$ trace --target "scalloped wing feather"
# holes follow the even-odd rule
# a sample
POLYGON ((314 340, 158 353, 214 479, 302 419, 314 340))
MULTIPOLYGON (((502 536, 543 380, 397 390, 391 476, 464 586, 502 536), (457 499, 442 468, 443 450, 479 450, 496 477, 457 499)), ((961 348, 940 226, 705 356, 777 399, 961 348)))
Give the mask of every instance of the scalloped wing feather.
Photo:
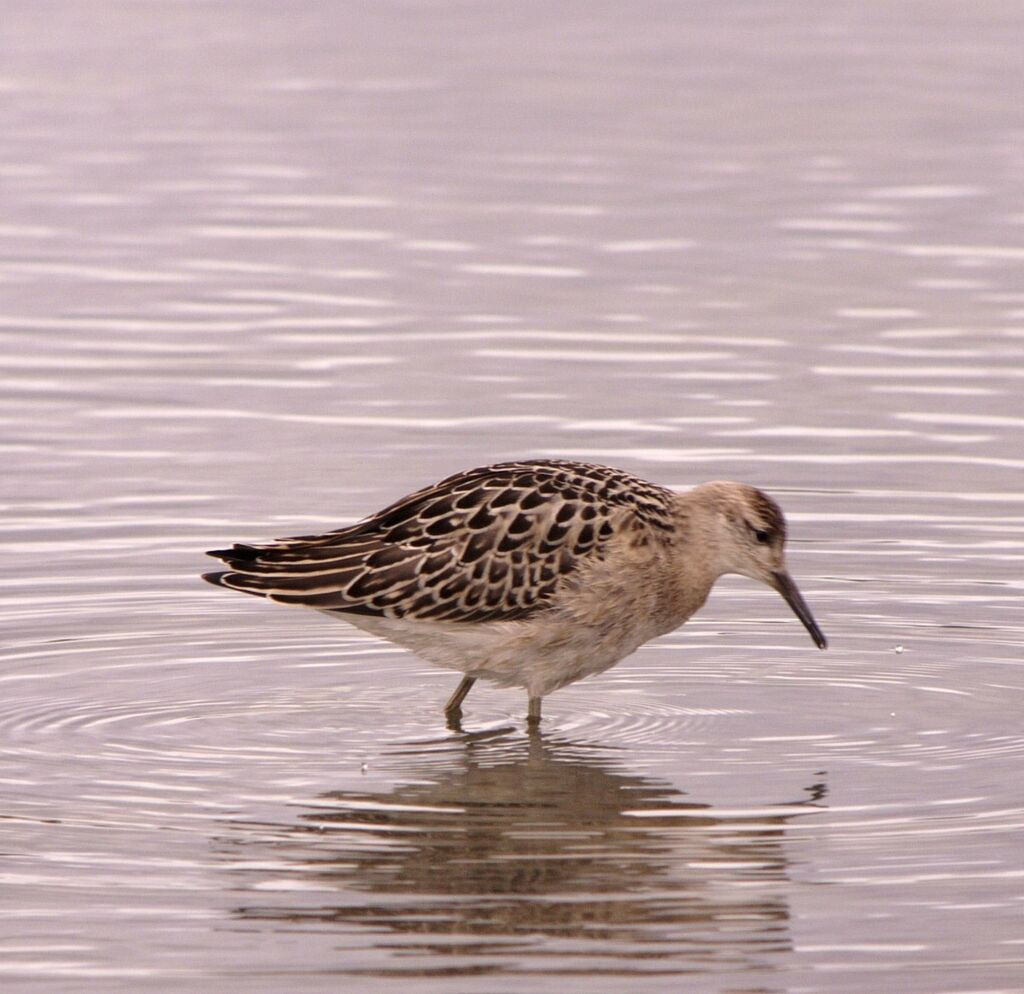
POLYGON ((403 498, 360 523, 320 535, 282 539, 265 547, 239 546, 209 553, 225 561, 231 571, 206 575, 211 582, 278 601, 331 611, 420 620, 467 622, 516 620, 550 604, 563 584, 589 557, 599 557, 621 528, 671 529, 671 491, 607 467, 557 460, 540 460, 498 464, 457 474, 403 498))

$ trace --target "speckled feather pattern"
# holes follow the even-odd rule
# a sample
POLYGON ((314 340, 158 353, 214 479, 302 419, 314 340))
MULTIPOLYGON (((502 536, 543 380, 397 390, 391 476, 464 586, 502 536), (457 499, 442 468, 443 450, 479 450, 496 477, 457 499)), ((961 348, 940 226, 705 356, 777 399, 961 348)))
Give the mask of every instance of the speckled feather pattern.
POLYGON ((551 604, 561 586, 589 559, 604 557, 608 544, 625 525, 669 532, 673 529, 672 492, 607 467, 562 461, 508 462, 459 473, 399 500, 361 523, 321 535, 284 539, 264 547, 239 546, 214 553, 233 569, 219 581, 225 586, 257 594, 282 603, 396 619, 472 622, 520 619, 551 604))

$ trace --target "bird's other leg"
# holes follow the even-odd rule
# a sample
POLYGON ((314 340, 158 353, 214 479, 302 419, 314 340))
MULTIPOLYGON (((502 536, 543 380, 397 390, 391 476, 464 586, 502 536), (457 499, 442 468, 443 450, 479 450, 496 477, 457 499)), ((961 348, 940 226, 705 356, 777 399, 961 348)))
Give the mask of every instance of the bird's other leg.
POLYGON ((539 725, 541 718, 541 707, 542 697, 538 697, 530 696, 528 700, 528 706, 527 721, 529 725, 534 726, 539 725))
POLYGON ((445 715, 450 719, 456 719, 461 716, 461 706, 466 697, 476 681, 476 678, 467 675, 463 677, 458 686, 446 704, 444 710, 445 715))

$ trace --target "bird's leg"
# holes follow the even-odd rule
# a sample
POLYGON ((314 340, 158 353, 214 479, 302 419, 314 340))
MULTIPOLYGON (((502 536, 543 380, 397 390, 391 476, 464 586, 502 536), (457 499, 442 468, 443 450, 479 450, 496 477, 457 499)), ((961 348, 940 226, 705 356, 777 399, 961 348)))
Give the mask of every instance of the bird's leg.
POLYGON ((446 704, 444 710, 445 715, 450 719, 454 719, 461 716, 461 705, 476 681, 476 678, 467 675, 463 677, 460 683, 446 704))
POLYGON ((538 725, 541 720, 541 706, 542 698, 530 696, 528 700, 528 708, 527 721, 529 725, 534 726, 538 725))

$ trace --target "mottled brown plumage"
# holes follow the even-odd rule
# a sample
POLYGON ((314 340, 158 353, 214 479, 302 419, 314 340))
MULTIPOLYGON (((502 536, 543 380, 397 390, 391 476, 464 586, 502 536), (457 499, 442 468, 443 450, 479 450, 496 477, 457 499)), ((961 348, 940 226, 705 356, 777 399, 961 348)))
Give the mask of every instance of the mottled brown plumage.
POLYGON ((738 571, 767 582, 783 594, 821 647, 825 641, 784 568, 785 523, 781 510, 766 494, 742 484, 712 482, 682 495, 609 467, 559 460, 536 460, 498 464, 459 473, 403 498, 361 522, 320 535, 283 539, 266 546, 238 545, 209 553, 223 560, 230 570, 203 576, 210 582, 280 602, 326 611, 413 650, 429 660, 468 674, 448 705, 454 713, 477 676, 529 689, 531 717, 539 717, 539 698, 563 685, 612 665, 650 638, 675 628, 702 605, 719 574, 738 571))
POLYGON ((559 583, 587 556, 599 555, 627 515, 655 530, 672 530, 671 492, 649 483, 638 489, 635 477, 602 467, 554 460, 500 464, 457 474, 401 499, 360 523, 320 535, 283 539, 261 548, 244 545, 209 553, 225 561, 233 572, 208 576, 221 585, 263 596, 275 601, 326 610, 403 619, 473 622, 520 619, 551 602, 559 583))

